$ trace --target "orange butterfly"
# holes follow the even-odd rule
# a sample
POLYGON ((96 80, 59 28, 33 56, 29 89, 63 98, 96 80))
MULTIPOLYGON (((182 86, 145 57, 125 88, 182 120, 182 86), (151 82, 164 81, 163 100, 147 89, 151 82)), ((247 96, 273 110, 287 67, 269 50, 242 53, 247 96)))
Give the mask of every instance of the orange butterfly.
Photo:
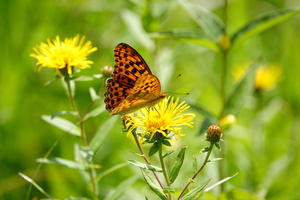
POLYGON ((110 113, 112 115, 118 114, 123 115, 131 113, 145 107, 152 107, 158 103, 167 96, 167 92, 162 92, 160 83, 157 77, 152 74, 148 66, 144 60, 138 52, 129 45, 124 43, 119 43, 116 47, 114 51, 115 61, 114 71, 110 79, 107 80, 107 90, 104 95, 105 95, 105 100, 106 108, 110 113))

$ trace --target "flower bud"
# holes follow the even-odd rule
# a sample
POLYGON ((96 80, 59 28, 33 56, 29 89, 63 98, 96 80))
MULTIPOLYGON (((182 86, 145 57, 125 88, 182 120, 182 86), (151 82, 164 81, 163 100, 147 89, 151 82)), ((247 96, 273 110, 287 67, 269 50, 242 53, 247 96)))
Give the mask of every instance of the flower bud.
POLYGON ((218 125, 210 125, 212 126, 208 127, 206 135, 206 139, 210 142, 214 142, 215 143, 219 142, 222 136, 222 130, 220 126, 218 125))
POLYGON ((229 36, 227 35, 220 35, 219 37, 219 41, 220 45, 224 50, 228 50, 231 46, 231 42, 229 36))
POLYGON ((104 77, 109 78, 113 71, 113 67, 108 65, 106 66, 105 66, 101 69, 101 73, 102 73, 104 77))

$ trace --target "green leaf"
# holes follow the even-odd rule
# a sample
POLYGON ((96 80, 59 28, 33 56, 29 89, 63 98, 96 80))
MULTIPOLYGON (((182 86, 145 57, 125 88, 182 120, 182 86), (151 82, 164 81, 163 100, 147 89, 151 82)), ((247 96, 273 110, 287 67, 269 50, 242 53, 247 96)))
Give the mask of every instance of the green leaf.
POLYGON ((221 19, 216 15, 210 11, 205 8, 201 6, 186 2, 187 1, 180 1, 183 6, 194 20, 202 29, 207 35, 211 37, 211 39, 218 43, 219 39, 219 36, 223 34, 223 29, 224 31, 225 26, 221 19))
POLYGON ((145 169, 141 169, 142 174, 145 180, 149 186, 160 198, 160 199, 165 200, 167 200, 167 198, 164 193, 163 190, 154 178, 151 176, 150 175, 145 169))
POLYGON ((244 41, 250 37, 254 36, 284 21, 299 13, 300 11, 297 7, 296 9, 286 9, 278 10, 274 12, 266 13, 253 20, 248 23, 242 28, 234 33, 232 37, 232 42, 235 46, 236 45, 244 41))
POLYGON ((92 87, 90 87, 89 90, 90 95, 93 102, 94 101, 100 99, 100 98, 97 94, 94 88, 92 87))
POLYGON ((91 164, 93 159, 94 154, 93 150, 89 147, 80 146, 77 144, 74 145, 75 150, 74 152, 75 156, 75 160, 78 162, 82 163, 86 163, 91 164))
POLYGON ((87 168, 84 165, 74 161, 64 159, 60 158, 40 158, 36 160, 38 161, 36 162, 50 164, 55 164, 67 167, 73 169, 78 169, 83 170, 87 168))
POLYGON ((52 199, 56 199, 55 198, 48 194, 44 189, 40 187, 37 183, 27 176, 19 172, 18 174, 28 182, 30 183, 35 187, 43 194, 48 197, 52 199))
POLYGON ((211 150, 210 147, 206 147, 204 148, 199 152, 203 153, 207 152, 211 150))
POLYGON ((120 198, 124 192, 130 188, 133 183, 135 183, 138 178, 138 176, 133 176, 120 183, 117 187, 117 188, 113 189, 116 191, 110 196, 105 198, 104 200, 116 200, 120 198))
POLYGON ((237 175, 239 173, 234 174, 233 176, 225 178, 220 181, 219 181, 213 185, 209 187, 204 190, 205 193, 217 186, 223 183, 237 175))
POLYGON ((174 194, 175 193, 175 189, 173 188, 168 187, 164 187, 163 190, 164 194, 174 194))
POLYGON ((95 78, 99 79, 103 77, 103 74, 95 74, 94 73, 93 78, 95 78))
POLYGON ((198 170, 198 163, 197 159, 195 155, 193 155, 193 165, 194 175, 198 170))
POLYGON ((210 159, 206 162, 213 162, 218 161, 224 159, 222 158, 213 158, 211 159, 210 159))
POLYGON ((55 78, 51 80, 46 82, 44 85, 45 86, 49 85, 55 82, 61 78, 57 76, 55 78))
POLYGON ((119 164, 108 169, 99 174, 96 178, 95 181, 96 182, 100 181, 102 178, 103 177, 123 167, 128 165, 128 163, 122 163, 120 164, 119 164))
MULTIPOLYGON (((195 101, 190 100, 188 101, 187 102, 193 110, 204 116, 206 121, 207 121, 206 124, 209 123, 210 123, 209 125, 213 124, 217 124, 218 121, 214 115, 209 111, 208 110, 204 105, 200 103, 195 101)), ((205 131, 207 127, 205 124, 205 131)))
POLYGON ((98 107, 91 111, 87 114, 84 116, 83 121, 85 121, 91 118, 95 117, 99 115, 106 110, 104 106, 105 105, 102 105, 98 107))
POLYGON ((79 128, 74 124, 67 120, 59 117, 54 117, 56 118, 52 119, 52 116, 46 115, 42 115, 42 119, 49 123, 50 124, 58 128, 71 134, 72 135, 81 137, 81 132, 79 128))
POLYGON ((187 42, 198 45, 203 46, 210 49, 215 51, 218 52, 220 51, 220 48, 218 44, 213 40, 205 33, 201 30, 195 29, 174 29, 174 30, 162 32, 151 33, 150 35, 152 38, 161 39, 167 38, 181 40, 179 41, 187 42))
POLYGON ((187 147, 185 146, 184 146, 179 153, 172 167, 170 174, 170 183, 173 183, 176 179, 183 163, 185 155, 185 151, 187 147))
POLYGON ((129 164, 139 167, 143 169, 145 169, 158 172, 162 172, 162 169, 156 166, 142 163, 134 160, 126 160, 129 164))
POLYGON ((93 77, 87 76, 79 76, 75 78, 72 80, 79 81, 89 81, 93 80, 93 77))
POLYGON ((97 153, 98 151, 104 143, 106 139, 110 133, 118 117, 119 116, 112 116, 103 124, 99 127, 94 136, 91 140, 89 144, 89 145, 94 152, 97 153))
POLYGON ((256 68, 259 66, 259 62, 252 62, 248 68, 249 69, 242 80, 234 87, 232 88, 230 93, 229 93, 225 107, 225 115, 232 114, 236 116, 238 116, 237 115, 241 109, 245 104, 245 99, 246 101, 247 96, 252 94, 254 90, 254 85, 256 68))
POLYGON ((71 111, 63 111, 59 112, 56 112, 53 114, 51 119, 52 119, 58 116, 63 115, 75 115, 73 116, 77 115, 77 112, 71 111))
POLYGON ((151 147, 149 151, 149 157, 155 154, 161 147, 162 146, 157 144, 159 143, 155 142, 151 147))
POLYGON ((162 143, 163 145, 171 147, 172 146, 170 142, 167 140, 162 140, 162 143))
POLYGON ((74 197, 70 196, 72 197, 68 197, 64 200, 91 200, 89 198, 83 197, 74 197))
POLYGON ((221 148, 219 144, 220 143, 215 142, 214 145, 219 149, 217 150, 221 150, 221 148))
POLYGON ((174 151, 175 153, 175 150, 171 150, 167 152, 163 155, 163 159, 164 158, 169 155, 173 153, 174 151))
POLYGON ((61 80, 62 86, 64 89, 68 97, 70 98, 68 84, 67 82, 69 82, 71 93, 73 99, 75 95, 75 81, 70 78, 65 77, 67 78, 62 77, 61 80))
POLYGON ((210 179, 208 180, 195 188, 189 192, 184 196, 180 199, 183 200, 190 200, 197 196, 205 187, 210 181, 212 179, 210 179))

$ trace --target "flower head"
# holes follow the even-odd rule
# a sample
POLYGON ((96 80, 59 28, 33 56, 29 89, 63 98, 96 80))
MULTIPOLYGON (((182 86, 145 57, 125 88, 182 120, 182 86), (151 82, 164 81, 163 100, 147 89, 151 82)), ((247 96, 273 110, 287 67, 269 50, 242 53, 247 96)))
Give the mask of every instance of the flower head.
POLYGON ((195 116, 193 113, 183 113, 190 107, 184 102, 179 103, 179 98, 174 103, 174 98, 169 97, 164 99, 158 104, 154 108, 148 109, 144 108, 136 112, 136 115, 128 115, 127 123, 125 123, 126 127, 128 130, 128 136, 134 129, 138 128, 142 130, 141 141, 146 135, 150 136, 149 142, 153 137, 156 138, 156 137, 163 138, 161 137, 167 138, 169 133, 173 132, 178 135, 183 136, 181 132, 183 124, 184 125, 191 127, 193 123, 192 121, 195 116))
POLYGON ((271 90, 275 89, 276 86, 279 81, 281 80, 280 76, 282 72, 281 68, 280 68, 276 65, 272 64, 272 65, 263 66, 258 68, 255 75, 255 89, 271 90))
POLYGON ((213 124, 209 127, 208 128, 206 134, 206 139, 210 142, 216 143, 219 142, 222 136, 222 130, 220 126, 218 125, 213 125, 213 124))
POLYGON ((91 46, 91 41, 87 41, 84 45, 85 36, 84 35, 79 42, 79 34, 73 38, 67 38, 66 37, 64 41, 60 41, 59 35, 55 37, 57 38, 53 40, 53 44, 48 38, 46 43, 42 43, 33 48, 36 54, 33 53, 29 56, 36 58, 38 61, 36 65, 39 72, 43 67, 54 68, 60 77, 71 75, 73 72, 73 67, 81 69, 90 68, 90 64, 93 64, 93 61, 87 60, 87 55, 97 50, 97 48, 91 46))

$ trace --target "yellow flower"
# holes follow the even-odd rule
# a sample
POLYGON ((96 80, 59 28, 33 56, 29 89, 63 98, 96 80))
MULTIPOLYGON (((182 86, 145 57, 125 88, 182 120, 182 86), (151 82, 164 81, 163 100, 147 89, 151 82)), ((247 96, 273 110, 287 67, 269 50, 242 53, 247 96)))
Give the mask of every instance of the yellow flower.
POLYGON ((280 77, 282 72, 281 67, 280 69, 277 65, 271 64, 273 65, 263 66, 258 68, 255 75, 255 89, 271 90, 275 89, 275 88, 277 84, 281 79, 281 77, 280 77))
MULTIPOLYGON (((272 64, 267 64, 257 68, 255 75, 255 89, 269 90, 273 90, 281 79, 282 70, 278 65, 272 64)), ((244 76, 247 70, 247 65, 237 65, 232 68, 231 74, 233 75, 234 79, 238 81, 242 79, 244 76)))
POLYGON ((174 98, 169 97, 164 99, 158 104, 154 108, 148 109, 144 108, 136 112, 136 114, 127 115, 127 122, 125 123, 127 130, 128 128, 128 133, 127 138, 133 130, 137 128, 142 130, 141 141, 146 135, 150 136, 150 142, 154 135, 159 134, 159 135, 167 138, 169 133, 172 132, 180 136, 184 136, 181 132, 183 124, 192 128, 192 121, 195 116, 193 113, 189 113, 185 114, 183 113, 190 107, 182 101, 179 105, 179 97, 174 103, 174 98))
POLYGON ((81 69, 90 68, 90 64, 93 64, 93 61, 87 60, 87 55, 97 50, 97 48, 91 46, 91 41, 87 41, 84 45, 85 36, 84 35, 79 42, 79 34, 73 38, 67 38, 66 37, 64 41, 60 41, 59 35, 55 37, 57 38, 53 40, 53 44, 48 38, 47 40, 47 44, 43 43, 33 48, 36 54, 33 53, 29 56, 36 58, 38 61, 36 65, 39 73, 42 67, 46 67, 55 69, 57 73, 60 77, 71 75, 73 72, 73 67, 81 69))

